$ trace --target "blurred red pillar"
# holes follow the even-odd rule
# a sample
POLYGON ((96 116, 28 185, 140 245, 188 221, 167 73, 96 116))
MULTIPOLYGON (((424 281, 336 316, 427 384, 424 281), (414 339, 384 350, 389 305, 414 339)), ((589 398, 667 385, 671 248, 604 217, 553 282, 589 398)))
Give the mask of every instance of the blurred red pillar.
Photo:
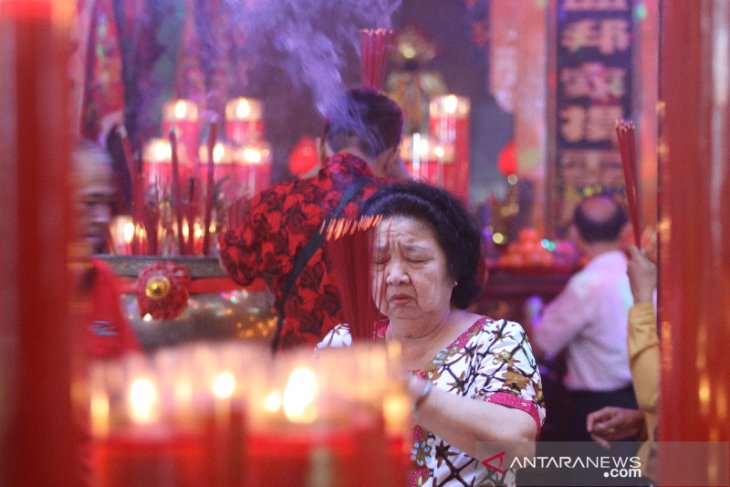
POLYGON ((0 0, 0 463, 0 486, 78 486, 78 452, 75 447, 71 402, 71 343, 69 322, 69 285, 67 256, 70 230, 68 159, 70 130, 67 114, 67 57, 70 39, 67 31, 70 2, 46 0, 0 0))
MULTIPOLYGON (((730 110, 728 106, 730 86, 730 3, 710 0, 668 1, 662 3, 662 32, 660 66, 660 95, 665 104, 665 115, 661 129, 660 150, 661 169, 660 210, 661 263, 660 272, 660 313, 662 348, 662 381, 659 435, 662 441, 728 441, 730 437, 730 362, 727 356, 730 333, 730 110)), ((661 479, 671 479, 675 468, 682 468, 681 462, 663 462, 660 455, 661 479)))

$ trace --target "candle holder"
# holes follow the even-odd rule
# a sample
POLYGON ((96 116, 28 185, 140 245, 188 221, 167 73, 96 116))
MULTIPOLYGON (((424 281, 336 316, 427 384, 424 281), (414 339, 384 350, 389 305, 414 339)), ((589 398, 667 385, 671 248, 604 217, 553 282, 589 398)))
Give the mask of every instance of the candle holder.
POLYGON ((269 344, 273 336, 277 318, 273 295, 263 283, 244 289, 233 282, 215 257, 192 256, 180 257, 100 255, 100 259, 109 263, 124 284, 121 300, 124 315, 133 327, 142 347, 149 353, 165 346, 178 345, 198 340, 217 340, 234 339, 269 344), (173 262, 186 268, 191 278, 188 290, 187 306, 175 317, 168 319, 156 319, 151 316, 141 314, 137 294, 139 290, 137 279, 145 267, 156 262, 173 262))

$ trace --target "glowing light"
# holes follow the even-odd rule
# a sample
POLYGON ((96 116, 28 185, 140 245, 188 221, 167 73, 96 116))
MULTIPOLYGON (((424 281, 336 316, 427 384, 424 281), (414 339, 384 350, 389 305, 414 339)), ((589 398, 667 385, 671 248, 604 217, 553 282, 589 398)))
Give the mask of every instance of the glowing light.
POLYGON ((275 390, 270 392, 265 396, 263 405, 264 409, 268 412, 273 413, 277 412, 281 408, 282 402, 281 392, 275 390))
POLYGON ((507 179, 508 184, 513 185, 514 185, 518 182, 518 178, 516 175, 512 174, 508 176, 507 179))
POLYGON ((452 114, 456 113, 458 106, 458 98, 454 95, 447 95, 444 100, 444 111, 448 114, 452 114))
POLYGON ((318 393, 318 382, 315 373, 309 367, 297 367, 291 373, 289 379, 284 390, 282 403, 284 413, 288 420, 295 423, 311 423, 315 421, 317 417, 316 400, 318 393))
POLYGON ((243 151, 243 160, 248 163, 259 164, 262 160, 262 155, 261 151, 255 148, 245 148, 243 151))
POLYGON ((168 140, 160 138, 152 138, 145 146, 144 151, 144 159, 146 162, 154 164, 159 163, 168 163, 171 161, 172 153, 170 144, 168 140))
POLYGON ((228 371, 224 371, 217 375, 212 382, 212 391, 214 396, 220 399, 227 399, 233 396, 236 389, 236 380, 232 373, 228 371))
POLYGON ((501 244, 505 243, 505 235, 499 232, 497 232, 492 235, 492 239, 495 244, 501 244))
POLYGON ((93 392, 91 399, 91 406, 92 430, 96 436, 104 436, 108 433, 109 425, 109 401, 106 394, 99 392, 93 392))
POLYGON ((126 243, 130 243, 133 239, 135 231, 135 224, 131 221, 125 221, 122 232, 123 238, 126 243))
POLYGON ((555 251, 556 247, 556 245, 554 241, 547 239, 542 239, 541 242, 541 246, 547 250, 551 251, 555 251))
POLYGON ((635 17, 639 20, 644 20, 646 19, 648 14, 646 6, 643 2, 639 2, 635 7, 635 17))
POLYGON ((170 121, 181 120, 196 121, 198 117, 197 105, 193 102, 188 100, 184 100, 175 100, 165 105, 165 120, 170 121))
POLYGON ((133 379, 129 391, 128 403, 130 419, 137 424, 150 424, 155 422, 159 416, 159 398, 157 389, 151 380, 144 377, 133 379))

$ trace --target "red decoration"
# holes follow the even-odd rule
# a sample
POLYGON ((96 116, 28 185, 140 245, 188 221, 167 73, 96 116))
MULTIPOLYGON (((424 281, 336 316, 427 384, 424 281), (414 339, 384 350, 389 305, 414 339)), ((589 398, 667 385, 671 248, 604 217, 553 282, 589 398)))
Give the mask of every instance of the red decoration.
POLYGON ((516 150, 514 140, 512 139, 504 146, 499 155, 498 158, 497 166, 500 172, 506 177, 516 174, 517 170, 517 165, 516 150))
POLYGON ((136 285, 136 293, 141 316, 149 315, 156 319, 173 319, 182 313, 186 308, 192 279, 187 268, 172 261, 157 261, 146 266, 139 274, 136 285))
POLYGON ((319 158, 316 143, 314 139, 310 137, 302 137, 297 143, 292 150, 289 156, 289 169, 292 174, 299 176, 306 173, 316 166, 319 162, 319 158))

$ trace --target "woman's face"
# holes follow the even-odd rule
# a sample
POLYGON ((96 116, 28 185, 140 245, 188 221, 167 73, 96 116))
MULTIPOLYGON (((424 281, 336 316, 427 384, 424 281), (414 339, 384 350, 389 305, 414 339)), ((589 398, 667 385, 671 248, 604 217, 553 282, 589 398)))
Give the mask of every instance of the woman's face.
POLYGON ((446 257, 437 240, 434 232, 428 224, 414 218, 403 216, 385 218, 376 229, 373 279, 374 299, 380 311, 390 319, 416 319, 428 322, 429 318, 440 320, 449 309, 454 280, 448 275, 446 257))

